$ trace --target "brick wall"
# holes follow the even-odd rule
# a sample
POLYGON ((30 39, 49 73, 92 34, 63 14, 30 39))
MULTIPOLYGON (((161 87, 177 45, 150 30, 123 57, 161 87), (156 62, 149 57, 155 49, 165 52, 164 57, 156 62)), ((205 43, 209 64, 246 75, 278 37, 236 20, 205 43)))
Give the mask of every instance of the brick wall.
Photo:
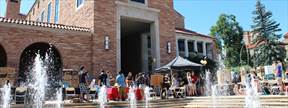
POLYGON ((7 8, 6 6, 7 10, 6 8, 6 13, 5 17, 15 19, 25 19, 25 15, 21 15, 20 12, 20 4, 21 0, 13 0, 15 1, 6 0, 7 8))
MULTIPOLYGON (((116 12, 117 12, 116 7, 115 0, 96 0, 94 6, 94 26, 93 49, 93 61, 94 71, 98 72, 102 69, 107 70, 113 73, 116 73, 117 58, 116 43, 116 27, 117 23, 116 18, 117 17, 116 12), (104 47, 104 37, 109 35, 110 39, 110 45, 111 45, 109 50, 105 50, 104 47)), ((155 8, 160 10, 159 20, 160 46, 160 53, 161 65, 162 65, 172 60, 176 53, 175 50, 176 46, 175 41, 175 15, 173 5, 173 0, 149 0, 148 3, 148 7, 155 8), (167 50, 166 48, 167 42, 171 42, 172 46, 172 52, 171 54, 167 54, 167 50)), ((117 0, 128 3, 127 0, 117 0)))
POLYGON ((163 65, 167 63, 173 59, 175 57, 176 53, 176 46, 175 39, 176 41, 175 26, 175 14, 173 4, 173 0, 149 0, 149 7, 155 8, 160 10, 159 21, 160 44, 160 64, 163 65), (170 54, 167 53, 167 42, 171 42, 172 48, 172 53, 170 54))
POLYGON ((184 17, 185 16, 183 16, 175 10, 175 24, 176 28, 185 28, 185 22, 184 19, 185 21, 184 17))
MULTIPOLYGON (((77 8, 76 4, 76 0, 59 0, 59 24, 70 25, 82 27, 92 28, 93 26, 93 18, 94 14, 93 10, 94 4, 94 0, 85 0, 84 4, 81 6, 77 8)), ((42 12, 44 11, 45 13, 44 22, 48 21, 47 20, 48 4, 51 3, 51 13, 50 22, 53 23, 54 23, 55 10, 55 1, 57 0, 36 0, 36 1, 32 8, 27 15, 27 18, 25 19, 35 21, 38 19, 36 18, 40 18, 42 12)))
POLYGON ((87 32, 80 32, 65 30, 39 27, 24 25, 14 24, 0 23, 0 43, 4 48, 7 54, 7 66, 16 68, 18 70, 19 63, 20 57, 25 48, 34 43, 41 42, 50 43, 56 47, 60 53, 63 65, 63 68, 74 69, 78 69, 80 65, 85 65, 90 72, 91 68, 91 33, 87 32))
POLYGON ((94 72, 98 72, 102 69, 109 71, 115 74, 117 73, 116 70, 116 62, 117 64, 116 58, 117 54, 116 47, 116 23, 117 25, 116 18, 116 7, 115 0, 96 0, 94 6, 94 28, 93 47, 93 60, 94 72), (104 37, 109 35, 110 39, 110 49, 105 51, 104 46, 104 37))

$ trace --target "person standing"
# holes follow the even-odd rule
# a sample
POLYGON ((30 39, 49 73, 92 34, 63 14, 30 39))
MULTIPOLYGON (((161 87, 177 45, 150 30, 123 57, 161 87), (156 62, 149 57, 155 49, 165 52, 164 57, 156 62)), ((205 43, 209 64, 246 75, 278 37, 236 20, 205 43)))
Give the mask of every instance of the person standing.
POLYGON ((167 97, 167 93, 170 87, 170 81, 169 74, 166 74, 163 78, 162 88, 161 95, 162 100, 163 99, 167 97))
POLYGON ((188 71, 186 75, 187 83, 188 83, 187 86, 187 96, 192 96, 192 82, 191 73, 189 72, 188 71))
POLYGON ((106 87, 107 82, 108 81, 106 81, 108 77, 105 71, 103 70, 102 70, 99 77, 98 84, 100 86, 105 85, 106 87))
POLYGON ((106 87, 110 87, 111 85, 110 81, 111 77, 111 74, 108 70, 107 72, 106 76, 107 74, 106 83, 106 87))
POLYGON ((129 72, 126 78, 126 83, 127 87, 133 86, 133 83, 132 85, 133 81, 133 77, 131 72, 129 72))
POLYGON ((123 72, 120 71, 116 77, 116 81, 118 85, 119 98, 123 100, 121 101, 125 101, 126 96, 125 89, 126 88, 125 77, 123 73, 123 72))
POLYGON ((80 69, 78 73, 79 77, 79 81, 80 95, 80 101, 83 102, 83 100, 89 101, 88 100, 88 99, 85 99, 85 94, 87 98, 88 98, 88 91, 86 79, 87 75, 87 73, 89 72, 85 71, 85 67, 84 66, 80 66, 80 69))
POLYGON ((283 89, 282 74, 283 70, 281 69, 283 69, 282 64, 280 60, 277 60, 277 64, 276 68, 277 72, 276 70, 276 76, 277 82, 279 86, 280 90, 280 92, 281 92, 285 91, 283 89))
POLYGON ((196 84, 198 80, 198 78, 192 70, 191 75, 192 85, 191 89, 192 91, 192 95, 197 95, 197 91, 196 84))

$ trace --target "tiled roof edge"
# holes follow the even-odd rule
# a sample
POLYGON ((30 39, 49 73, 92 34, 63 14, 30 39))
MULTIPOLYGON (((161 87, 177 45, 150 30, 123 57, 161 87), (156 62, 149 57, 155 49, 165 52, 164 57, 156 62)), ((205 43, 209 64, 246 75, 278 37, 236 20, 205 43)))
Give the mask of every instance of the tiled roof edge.
POLYGON ((198 33, 197 32, 186 29, 182 28, 175 28, 175 32, 178 33, 182 33, 195 36, 199 36, 213 39, 215 38, 207 35, 206 35, 198 33))
POLYGON ((90 29, 88 28, 82 27, 72 26, 60 24, 57 24, 44 22, 30 21, 26 20, 12 19, 8 18, 0 17, 0 22, 7 23, 17 24, 28 25, 33 26, 44 27, 48 28, 61 29, 68 30, 77 31, 86 32, 90 32, 90 29))

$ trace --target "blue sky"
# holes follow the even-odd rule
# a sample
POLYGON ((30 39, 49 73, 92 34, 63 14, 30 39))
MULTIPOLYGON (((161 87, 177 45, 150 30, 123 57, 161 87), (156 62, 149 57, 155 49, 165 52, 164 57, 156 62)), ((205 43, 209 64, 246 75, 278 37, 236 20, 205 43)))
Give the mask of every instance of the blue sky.
MULTIPOLYGON (((232 14, 236 16, 237 20, 244 29, 246 31, 250 30, 251 29, 252 19, 252 11, 255 10, 255 4, 256 0, 174 0, 174 5, 175 9, 179 12, 184 16, 185 16, 186 28, 203 34, 209 34, 210 30, 210 27, 215 24, 218 18, 218 17, 221 13, 232 14)), ((288 32, 288 0, 262 0, 262 2, 266 7, 266 9, 272 11, 273 15, 272 19, 273 19, 279 23, 280 23, 280 28, 282 29, 281 34, 288 32)), ((25 14, 26 13, 27 13, 34 2, 34 0, 22 0, 20 12, 25 14)), ((5 7, 6 9, 5 2, 7 0, 0 0, 0 16, 4 17, 5 13, 5 7)))

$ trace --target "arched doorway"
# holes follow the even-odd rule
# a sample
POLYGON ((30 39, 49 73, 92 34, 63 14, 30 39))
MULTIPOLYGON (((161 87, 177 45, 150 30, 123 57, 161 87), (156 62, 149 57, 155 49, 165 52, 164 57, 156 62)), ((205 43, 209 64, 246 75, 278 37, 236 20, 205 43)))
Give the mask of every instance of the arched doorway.
POLYGON ((62 75, 62 63, 60 54, 56 47, 48 43, 40 42, 36 43, 34 43, 25 48, 21 55, 20 59, 19 70, 18 76, 17 83, 20 84, 26 83, 30 72, 33 66, 34 60, 37 54, 40 54, 41 59, 45 59, 46 54, 48 54, 51 59, 50 60, 49 64, 47 65, 48 71, 47 70, 48 79, 48 83, 50 87, 48 88, 56 88, 61 87, 62 75))
POLYGON ((0 45, 0 67, 6 67, 7 65, 7 54, 6 54, 5 50, 1 44, 0 45))

